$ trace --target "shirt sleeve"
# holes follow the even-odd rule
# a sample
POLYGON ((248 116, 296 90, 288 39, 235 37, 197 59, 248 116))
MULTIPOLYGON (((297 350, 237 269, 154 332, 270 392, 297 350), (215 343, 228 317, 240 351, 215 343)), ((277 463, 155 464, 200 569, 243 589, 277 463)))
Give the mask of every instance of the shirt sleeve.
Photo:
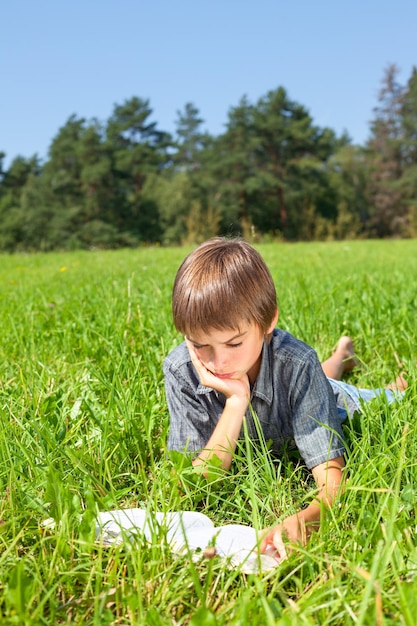
POLYGON ((309 469, 337 457, 344 455, 343 436, 341 424, 333 392, 315 353, 312 349, 293 371, 291 402, 293 413, 293 425, 295 442, 306 464, 309 469))
POLYGON ((167 359, 164 363, 165 390, 167 403, 170 415, 170 423, 168 439, 168 449, 194 453, 203 449, 210 437, 220 417, 219 411, 210 406, 210 396, 200 384, 196 375, 191 369, 192 365, 178 367, 167 359), (184 373, 180 372, 185 367, 187 371, 184 373))

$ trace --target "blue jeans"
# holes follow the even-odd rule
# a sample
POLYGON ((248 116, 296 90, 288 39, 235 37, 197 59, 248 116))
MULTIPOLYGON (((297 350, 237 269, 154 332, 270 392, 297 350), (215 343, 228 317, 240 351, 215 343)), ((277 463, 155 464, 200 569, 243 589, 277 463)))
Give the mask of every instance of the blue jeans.
POLYGON ((340 418, 343 422, 348 416, 352 416, 356 412, 360 412, 362 403, 370 401, 378 396, 385 395, 387 402, 392 403, 402 398, 404 392, 388 390, 383 388, 369 389, 359 388, 339 380, 328 378, 334 392, 340 418))

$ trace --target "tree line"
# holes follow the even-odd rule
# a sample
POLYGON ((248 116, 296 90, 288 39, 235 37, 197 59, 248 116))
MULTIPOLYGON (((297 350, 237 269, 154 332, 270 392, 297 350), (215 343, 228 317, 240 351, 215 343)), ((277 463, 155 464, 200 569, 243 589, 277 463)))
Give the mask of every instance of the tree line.
POLYGON ((339 136, 330 128, 317 126, 304 106, 290 99, 283 86, 269 92, 253 104, 245 97, 229 110, 224 132, 217 137, 202 131, 204 121, 195 105, 189 102, 177 115, 175 136, 158 128, 152 117, 149 100, 135 97, 115 106, 109 119, 104 123, 71 115, 52 141, 44 164, 37 156, 15 158, 8 169, 3 170, 4 153, 0 153, 0 250, 8 252, 87 248, 110 248, 148 244, 172 245, 197 243, 214 235, 242 235, 252 240, 282 239, 287 241, 381 237, 412 237, 417 235, 417 70, 415 66, 405 86, 399 83, 397 66, 391 65, 385 71, 370 127, 369 138, 364 146, 353 145, 347 133, 339 136))

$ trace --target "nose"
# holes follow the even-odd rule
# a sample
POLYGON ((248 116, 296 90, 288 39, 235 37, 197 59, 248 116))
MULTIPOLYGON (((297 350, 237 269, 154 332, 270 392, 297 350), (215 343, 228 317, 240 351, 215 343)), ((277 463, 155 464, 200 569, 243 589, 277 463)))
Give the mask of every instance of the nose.
POLYGON ((222 350, 212 349, 210 353, 209 359, 208 363, 211 369, 218 373, 222 373, 225 369, 226 363, 226 356, 222 350))

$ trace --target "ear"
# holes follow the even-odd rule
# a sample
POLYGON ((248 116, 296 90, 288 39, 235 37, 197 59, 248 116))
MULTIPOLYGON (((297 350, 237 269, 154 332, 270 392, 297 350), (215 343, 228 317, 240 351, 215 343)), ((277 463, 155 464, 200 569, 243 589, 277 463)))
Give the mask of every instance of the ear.
POLYGON ((273 331, 277 323, 279 314, 278 309, 279 308, 277 308, 273 318, 269 327, 266 333, 264 334, 269 335, 273 331))

